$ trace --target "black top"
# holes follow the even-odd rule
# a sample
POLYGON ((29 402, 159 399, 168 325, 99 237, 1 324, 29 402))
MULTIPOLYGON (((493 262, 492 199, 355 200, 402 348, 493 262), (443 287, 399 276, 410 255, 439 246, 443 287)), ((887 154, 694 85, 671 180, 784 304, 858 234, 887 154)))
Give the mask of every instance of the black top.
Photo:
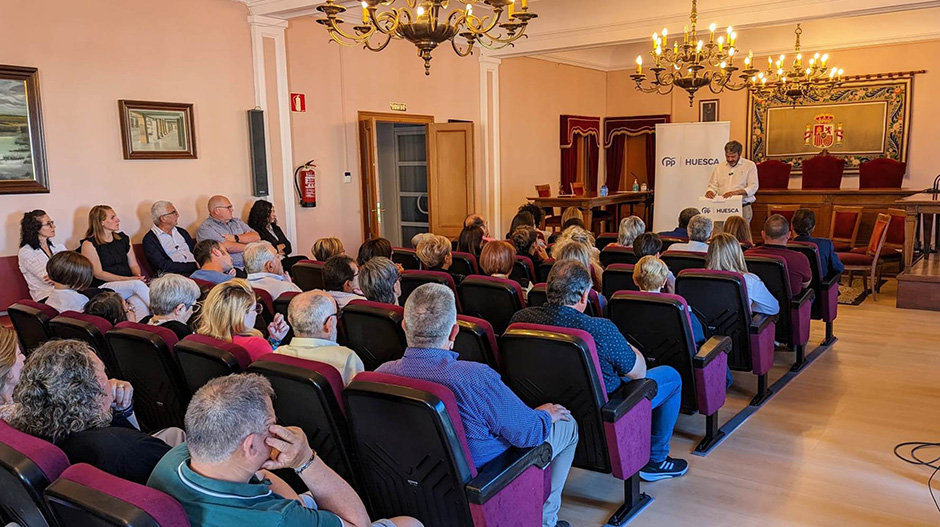
POLYGON ((439 266, 437 267, 425 269, 428 271, 432 271, 443 272, 450 274, 454 281, 456 286, 459 286, 466 277, 463 275, 452 272, 439 266))
POLYGON ((115 414, 110 426, 73 433, 56 445, 65 452, 72 464, 87 463, 109 474, 140 484, 145 485, 154 467, 171 448, 166 443, 134 428, 125 418, 115 414))
POLYGON ((261 240, 267 241, 277 248, 278 244, 283 244, 284 246, 283 256, 288 256, 292 253, 292 248, 291 244, 277 224, 270 224, 270 231, 268 228, 258 229, 257 232, 259 233, 261 240), (273 229, 273 235, 271 232, 273 229))
MULTIPOLYGON (((178 340, 182 340, 187 336, 193 334, 193 331, 189 325, 175 320, 170 320, 156 325, 171 330, 177 336, 178 340)), ((149 315, 139 321, 141 324, 150 324, 153 315, 149 315)))
MULTIPOLYGON (((93 236, 82 240, 82 244, 86 241, 92 243, 98 255, 101 265, 103 271, 122 276, 133 276, 128 261, 128 253, 130 249, 130 239, 125 233, 116 233, 111 243, 100 244, 93 236)), ((92 285, 95 286, 105 283, 104 281, 95 279, 92 285)))
MULTIPOLYGON (((153 230, 149 230, 144 236, 142 242, 145 256, 153 272, 158 274, 169 273, 173 273, 188 276, 193 272, 199 268, 196 262, 175 262, 167 255, 160 241, 154 233, 153 230)), ((191 253, 194 249, 195 243, 189 232, 180 227, 175 227, 185 241, 191 253)))

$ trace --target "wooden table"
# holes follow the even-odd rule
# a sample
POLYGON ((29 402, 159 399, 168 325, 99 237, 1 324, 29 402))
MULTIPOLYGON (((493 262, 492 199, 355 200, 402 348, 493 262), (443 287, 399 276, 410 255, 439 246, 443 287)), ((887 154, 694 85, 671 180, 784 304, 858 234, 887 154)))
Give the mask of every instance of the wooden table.
POLYGON ((590 229, 594 209, 617 205, 614 227, 619 226, 619 205, 626 204, 645 204, 644 220, 648 226, 652 223, 652 214, 653 190, 647 191, 632 191, 612 193, 603 197, 595 193, 588 193, 578 196, 572 195, 549 197, 526 197, 530 201, 541 208, 554 207, 566 208, 573 206, 581 210, 584 214, 584 223, 590 229))
POLYGON ((920 214, 940 214, 940 195, 924 193, 910 195, 902 199, 897 200, 896 204, 906 211, 905 224, 904 253, 904 271, 910 271, 913 261, 913 251, 916 232, 917 219, 920 214))

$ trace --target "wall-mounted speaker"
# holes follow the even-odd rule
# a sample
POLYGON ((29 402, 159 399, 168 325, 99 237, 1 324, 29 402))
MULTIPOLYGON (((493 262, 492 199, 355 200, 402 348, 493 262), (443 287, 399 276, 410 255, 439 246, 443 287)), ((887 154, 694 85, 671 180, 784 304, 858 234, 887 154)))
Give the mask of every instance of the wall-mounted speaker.
POLYGON ((253 109, 248 111, 250 146, 252 177, 252 194, 256 197, 263 197, 269 195, 265 138, 264 125, 264 112, 260 109, 253 109))

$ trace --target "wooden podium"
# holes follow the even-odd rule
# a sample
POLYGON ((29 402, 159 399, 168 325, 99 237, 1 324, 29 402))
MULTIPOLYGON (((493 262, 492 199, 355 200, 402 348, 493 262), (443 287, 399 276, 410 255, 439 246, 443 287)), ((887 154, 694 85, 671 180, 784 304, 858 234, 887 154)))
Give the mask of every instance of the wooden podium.
POLYGON ((898 275, 898 286, 897 307, 904 308, 940 311, 940 254, 927 254, 916 262, 913 261, 913 252, 918 216, 922 214, 940 214, 940 194, 920 193, 898 200, 897 205, 906 211, 904 250, 904 271, 898 275))

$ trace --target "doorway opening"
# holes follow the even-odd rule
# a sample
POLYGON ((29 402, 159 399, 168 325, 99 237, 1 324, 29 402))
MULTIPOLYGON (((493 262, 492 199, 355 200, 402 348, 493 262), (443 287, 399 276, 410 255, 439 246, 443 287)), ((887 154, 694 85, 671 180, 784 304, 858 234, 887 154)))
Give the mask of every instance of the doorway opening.
POLYGON ((411 238, 417 234, 429 231, 429 216, 427 154, 427 125, 400 123, 378 122, 376 128, 378 161, 377 166, 379 205, 379 231, 377 235, 388 239, 394 247, 411 247, 411 238))

